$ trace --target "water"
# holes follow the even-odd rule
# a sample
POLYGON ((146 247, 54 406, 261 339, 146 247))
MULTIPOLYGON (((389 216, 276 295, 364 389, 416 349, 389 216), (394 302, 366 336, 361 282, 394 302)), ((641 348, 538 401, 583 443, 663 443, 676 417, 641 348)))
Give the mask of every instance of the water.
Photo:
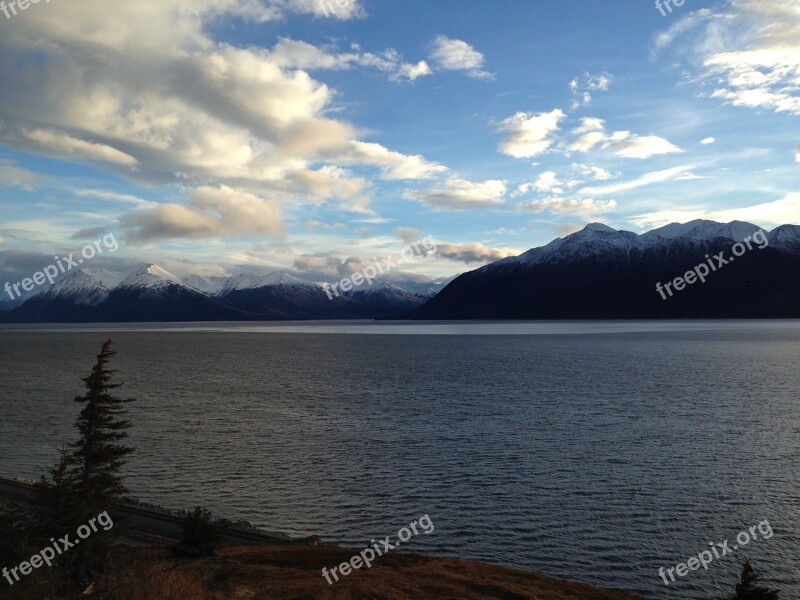
POLYGON ((104 337, 115 340, 117 374, 137 401, 129 406, 134 423, 130 443, 138 448, 127 469, 129 485, 140 499, 176 508, 202 505, 228 517, 249 520, 266 529, 358 546, 390 534, 427 513, 436 527, 433 535, 414 537, 404 549, 512 565, 575 580, 642 592, 654 598, 712 598, 731 591, 745 554, 786 598, 800 598, 800 467, 800 374, 797 357, 800 321, 773 322, 457 324, 357 323, 3 328, 0 339, 0 472, 36 478, 55 462, 60 445, 74 438, 75 397, 104 337), (767 519, 774 533, 666 587, 657 573, 727 539, 767 519))

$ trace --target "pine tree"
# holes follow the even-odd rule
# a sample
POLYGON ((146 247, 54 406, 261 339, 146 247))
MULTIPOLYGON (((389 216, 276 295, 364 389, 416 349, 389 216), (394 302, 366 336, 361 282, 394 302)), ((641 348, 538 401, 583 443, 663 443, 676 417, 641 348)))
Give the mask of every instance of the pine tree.
POLYGON ((79 512, 80 504, 78 494, 77 480, 69 471, 71 459, 65 448, 62 448, 59 461, 50 471, 50 479, 43 477, 36 487, 34 502, 36 524, 43 538, 47 539, 55 533, 60 533, 72 530, 82 523, 83 517, 79 512))
POLYGON ((108 340, 104 344, 90 375, 82 379, 87 387, 86 395, 74 398, 76 402, 85 404, 75 425, 80 434, 80 440, 71 444, 72 449, 70 476, 74 478, 85 509, 90 514, 95 515, 112 508, 113 504, 127 492, 119 472, 125 463, 124 459, 134 450, 119 443, 129 435, 125 432, 131 425, 129 421, 119 418, 126 413, 124 405, 133 399, 121 399, 113 395, 113 391, 123 385, 111 382, 114 371, 108 368, 109 361, 116 353, 111 350, 112 341, 108 340))
POLYGON ((758 585, 760 577, 753 568, 748 558, 744 564, 742 571, 740 582, 736 585, 736 591, 734 595, 730 596, 726 596, 723 600, 778 600, 779 596, 779 592, 775 590, 771 590, 765 587, 758 585))

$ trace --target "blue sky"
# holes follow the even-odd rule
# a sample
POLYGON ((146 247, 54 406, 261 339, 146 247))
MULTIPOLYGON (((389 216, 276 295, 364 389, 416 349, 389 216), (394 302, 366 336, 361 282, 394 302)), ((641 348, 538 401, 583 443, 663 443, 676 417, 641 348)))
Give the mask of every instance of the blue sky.
POLYGON ((653 3, 634 0, 612 2, 517 0, 500 2, 328 0, 144 0, 61 0, 0 17, 0 273, 10 277, 45 265, 52 257, 112 231, 121 242, 115 259, 154 261, 177 273, 229 274, 241 268, 289 270, 319 281, 352 271, 376 255, 397 254, 410 241, 429 235, 438 241, 439 253, 406 267, 429 277, 451 275, 550 241, 596 221, 638 232, 671 222, 700 218, 748 220, 765 227, 799 222, 800 4, 797 0, 688 1, 663 15, 653 3))

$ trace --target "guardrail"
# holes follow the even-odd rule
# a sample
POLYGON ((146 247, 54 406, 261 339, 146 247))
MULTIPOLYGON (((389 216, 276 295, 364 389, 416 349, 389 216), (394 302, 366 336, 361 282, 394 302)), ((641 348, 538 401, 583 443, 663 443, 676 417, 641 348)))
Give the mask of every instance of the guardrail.
MULTIPOLYGON (((111 512, 112 516, 122 530, 152 543, 156 540, 174 542, 181 540, 184 517, 168 511, 138 506, 122 502, 116 504, 111 512)), ((225 532, 224 543, 228 545, 259 545, 320 543, 321 539, 314 537, 299 539, 292 539, 284 534, 272 533, 249 529, 233 524, 225 532)), ((35 482, 16 478, 0 476, 0 497, 17 502, 29 502, 33 496, 35 482)))

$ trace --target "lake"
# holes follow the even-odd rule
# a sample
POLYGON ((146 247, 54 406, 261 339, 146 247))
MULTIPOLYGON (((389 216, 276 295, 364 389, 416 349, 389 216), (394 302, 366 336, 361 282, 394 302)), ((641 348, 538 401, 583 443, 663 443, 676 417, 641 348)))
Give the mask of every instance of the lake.
POLYGON ((230 518, 248 520, 265 529, 355 546, 389 535, 427 513, 435 526, 434 534, 412 538, 404 550, 512 565, 578 581, 642 592, 654 598, 711 598, 732 591, 745 555, 750 557, 763 577, 787 598, 800 597, 800 358, 800 321, 699 322, 395 323, 305 323, 2 327, 0 340, 0 473, 37 478, 55 463, 60 445, 74 439, 75 402, 103 339, 112 338, 118 353, 113 362, 125 394, 138 400, 130 405, 132 457, 125 473, 134 497, 176 509, 201 505, 230 518), (725 540, 768 519, 774 533, 666 586, 657 573, 725 540))

